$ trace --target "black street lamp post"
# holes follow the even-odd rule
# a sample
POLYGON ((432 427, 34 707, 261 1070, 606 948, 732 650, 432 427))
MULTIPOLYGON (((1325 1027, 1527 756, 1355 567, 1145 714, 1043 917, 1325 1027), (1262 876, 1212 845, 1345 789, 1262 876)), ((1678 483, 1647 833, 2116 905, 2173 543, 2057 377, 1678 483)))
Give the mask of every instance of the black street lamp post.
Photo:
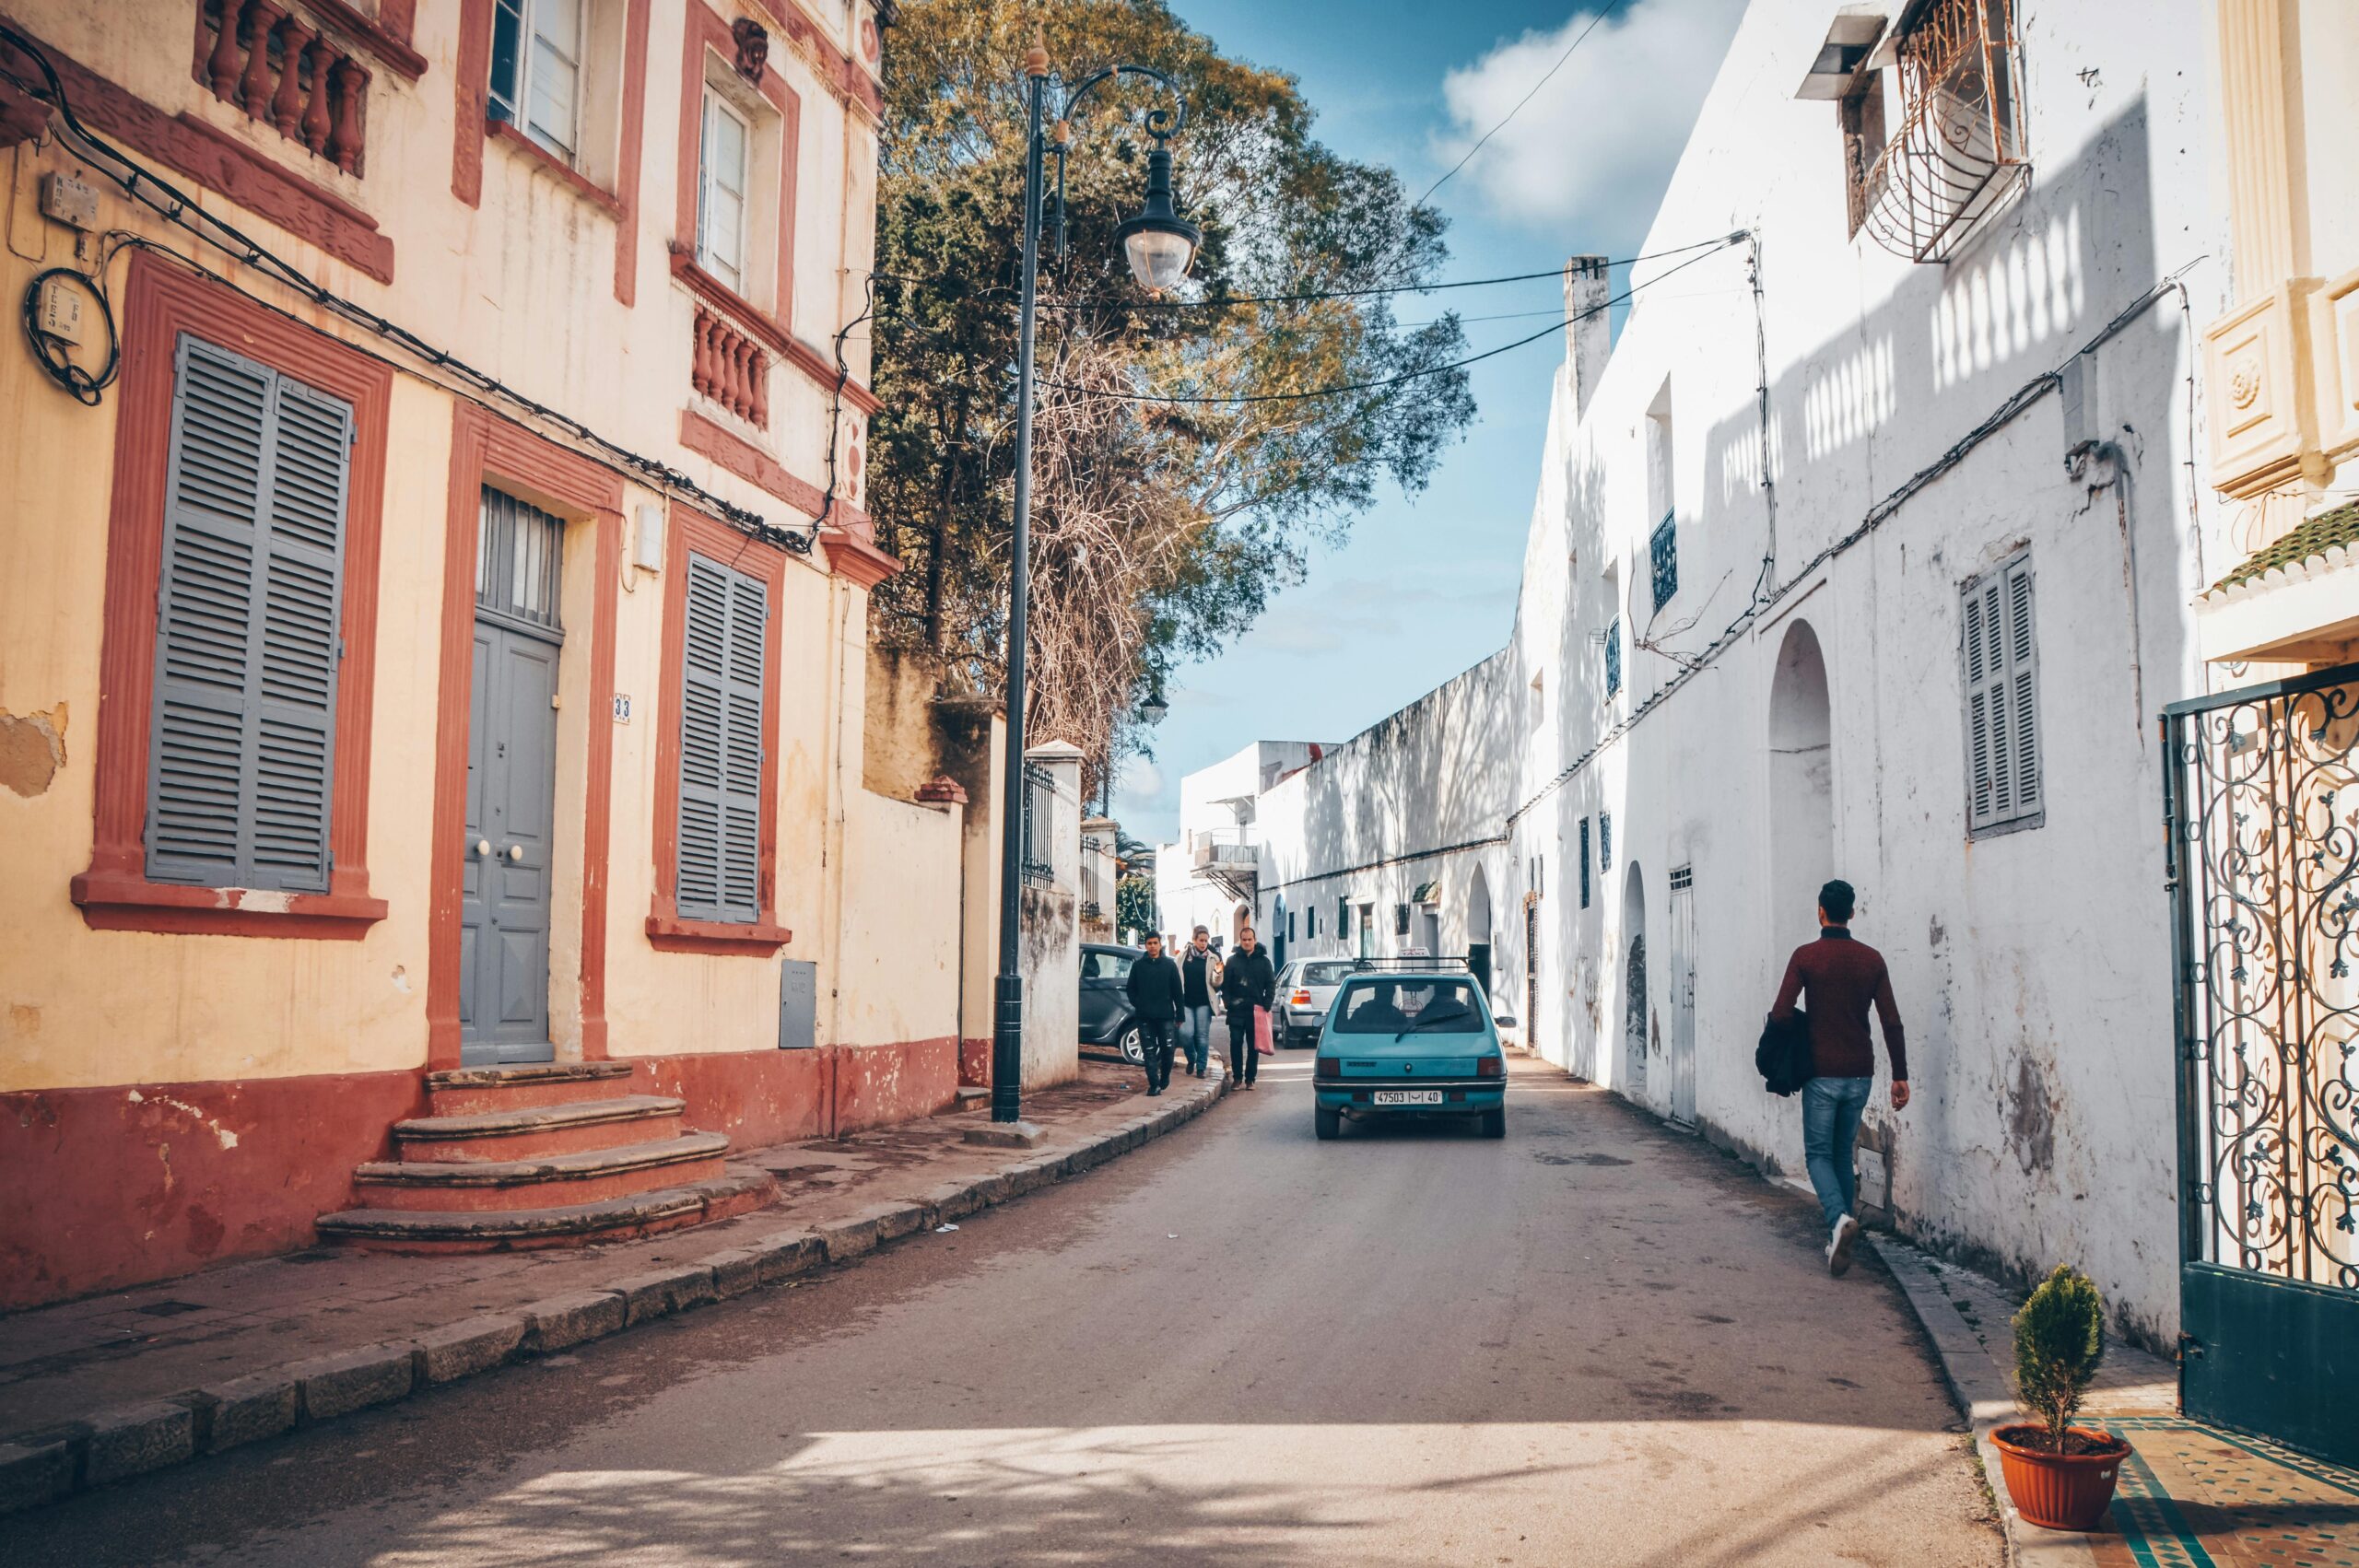
MULTIPOLYGON (((994 1123, 1020 1122, 1023 1011, 1020 927, 1024 854, 1024 720, 1027 706, 1028 556, 1037 279, 1044 203, 1045 160, 1051 146, 1042 134, 1050 61, 1045 45, 1036 43, 1026 54, 1028 104, 1018 358, 1018 403, 1007 661, 1001 919, 992 1076, 992 1118, 994 1123)), ((1172 94, 1179 111, 1153 110, 1145 122, 1156 143, 1150 155, 1145 210, 1118 229, 1135 279, 1150 290, 1168 289, 1183 277, 1202 235, 1177 216, 1168 139, 1185 123, 1186 100, 1169 76, 1149 67, 1122 64, 1097 72, 1073 88, 1057 121, 1059 242, 1063 235, 1062 176, 1068 122, 1084 97, 1102 84, 1126 74, 1153 78, 1172 94)))

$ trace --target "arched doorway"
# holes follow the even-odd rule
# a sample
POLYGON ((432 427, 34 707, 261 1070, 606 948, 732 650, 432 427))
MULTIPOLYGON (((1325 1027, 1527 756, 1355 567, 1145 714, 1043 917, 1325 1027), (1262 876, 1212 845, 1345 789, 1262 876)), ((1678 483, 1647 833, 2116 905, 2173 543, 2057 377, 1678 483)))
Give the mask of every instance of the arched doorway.
POLYGON ((1624 951, 1622 1012, 1627 1095, 1635 1100, 1643 1098, 1647 1082, 1651 1012, 1648 967, 1645 897, 1641 867, 1634 860, 1626 869, 1622 926, 1624 951))
POLYGON ((1478 864, 1473 871, 1468 885, 1465 918, 1468 965, 1487 998, 1491 996, 1492 977, 1492 916, 1490 893, 1485 870, 1478 864))
POLYGON ((1230 950, 1234 951, 1243 933, 1252 924, 1250 907, 1241 903, 1233 909, 1230 934, 1230 950))
POLYGON ((1770 694, 1768 743, 1770 828, 1769 930, 1777 942, 1776 957, 1815 937, 1814 899, 1818 888, 1835 874, 1831 752, 1831 713, 1827 673, 1817 634, 1806 620, 1793 621, 1781 644, 1770 694))

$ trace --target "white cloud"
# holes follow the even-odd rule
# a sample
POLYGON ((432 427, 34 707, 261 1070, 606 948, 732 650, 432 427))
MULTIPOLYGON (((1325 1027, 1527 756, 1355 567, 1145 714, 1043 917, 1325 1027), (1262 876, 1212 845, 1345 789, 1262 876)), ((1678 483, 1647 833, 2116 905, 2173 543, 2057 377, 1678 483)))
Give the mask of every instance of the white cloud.
POLYGON ((1124 759, 1117 772, 1114 802, 1116 814, 1158 813, 1167 807, 1168 784, 1161 768, 1151 759, 1134 755, 1124 759))
MULTIPOLYGON (((1502 219, 1548 227, 1579 218, 1585 228, 1636 232, 1652 214, 1743 8, 1746 0, 1638 0, 1605 19, 1457 178, 1473 182, 1502 219)), ((1442 88, 1451 128, 1438 138, 1437 151, 1448 167, 1512 111, 1598 14, 1592 4, 1574 14, 1558 29, 1531 32, 1447 75, 1442 88)))

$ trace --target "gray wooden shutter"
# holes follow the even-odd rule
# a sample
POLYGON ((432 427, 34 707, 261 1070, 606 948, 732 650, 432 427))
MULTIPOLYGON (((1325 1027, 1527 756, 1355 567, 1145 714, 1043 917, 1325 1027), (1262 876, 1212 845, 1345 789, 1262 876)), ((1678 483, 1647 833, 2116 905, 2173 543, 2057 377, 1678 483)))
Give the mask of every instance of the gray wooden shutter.
POLYGON ((229 351, 184 336, 179 343, 159 598, 147 844, 147 875, 158 881, 298 891, 327 889, 342 578, 352 424, 350 407, 229 351))
POLYGON ((2031 565, 2027 556, 2020 556, 1968 582, 1962 591, 1968 823, 1969 834, 1997 827, 2039 813, 2042 807, 2036 722, 2036 661, 2034 631, 2031 565))
POLYGON ((759 580, 693 554, 689 555, 683 669, 676 904, 683 918, 751 924, 760 914, 759 856, 767 587, 759 580))

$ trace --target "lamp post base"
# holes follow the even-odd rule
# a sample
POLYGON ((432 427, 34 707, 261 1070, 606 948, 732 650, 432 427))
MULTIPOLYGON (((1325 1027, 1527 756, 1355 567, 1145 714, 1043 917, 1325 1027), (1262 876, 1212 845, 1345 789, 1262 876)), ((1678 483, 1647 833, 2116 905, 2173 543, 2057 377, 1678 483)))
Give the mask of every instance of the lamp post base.
POLYGON ((1020 1120, 1010 1122, 992 1122, 964 1129, 963 1141, 968 1144, 992 1147, 1031 1149, 1039 1145, 1045 1134, 1039 1124, 1020 1120))

